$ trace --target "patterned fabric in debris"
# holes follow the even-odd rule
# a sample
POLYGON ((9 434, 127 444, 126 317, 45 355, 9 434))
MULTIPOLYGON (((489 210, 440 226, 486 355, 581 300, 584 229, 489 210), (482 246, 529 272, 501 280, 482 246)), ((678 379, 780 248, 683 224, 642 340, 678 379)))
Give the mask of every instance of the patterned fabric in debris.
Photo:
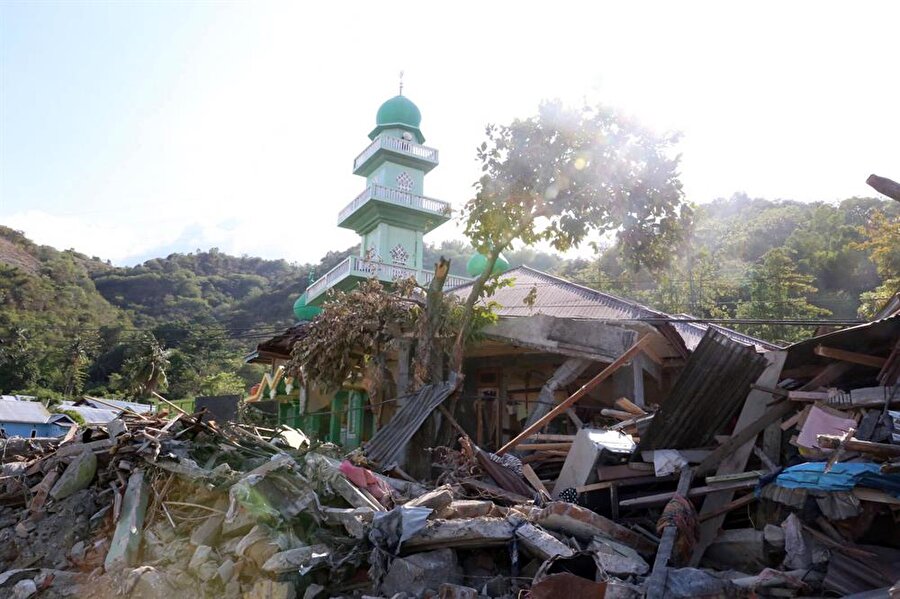
POLYGON ((523 474, 523 464, 521 460, 512 454, 506 454, 499 456, 493 453, 489 453, 489 458, 493 461, 511 470, 521 477, 523 474))
POLYGON ((676 493, 666 505, 657 523, 657 532, 661 535, 664 529, 669 526, 675 526, 678 530, 672 556, 676 563, 683 564, 687 563, 693 554, 694 548, 699 539, 700 526, 697 513, 692 503, 682 495, 676 493))

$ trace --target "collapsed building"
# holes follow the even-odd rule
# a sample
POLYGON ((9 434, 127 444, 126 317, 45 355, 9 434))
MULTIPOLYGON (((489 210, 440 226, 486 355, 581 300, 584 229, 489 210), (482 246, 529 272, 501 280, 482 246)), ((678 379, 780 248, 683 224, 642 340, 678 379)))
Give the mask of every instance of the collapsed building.
MULTIPOLYGON (((270 367, 242 407, 266 414, 271 425, 242 421, 232 399, 187 405, 160 397, 154 414, 125 403, 81 403, 85 425, 70 424, 63 436, 2 439, 0 491, 0 590, 5 596, 298 598, 459 598, 823 596, 895 597, 900 573, 900 412, 895 411, 900 370, 900 315, 884 311, 871 323, 823 334, 785 348, 683 315, 671 315, 525 267, 499 273, 508 282, 493 293, 499 318, 466 347, 461 377, 413 388, 409 345, 402 342, 384 358, 397 396, 387 402, 361 383, 328 392, 284 369, 330 288, 347 289, 362 279, 431 281, 421 262, 422 236, 448 218, 445 204, 422 195, 423 175, 437 164, 437 151, 424 146, 416 105, 400 95, 381 106, 370 145, 354 161, 354 172, 367 177, 366 190, 341 212, 340 222, 361 233, 361 251, 312 284, 294 306, 298 324, 257 346, 247 359, 270 367), (411 441, 428 429, 425 447, 411 441)), ((448 281, 449 292, 466 296, 470 281, 461 277, 448 281)))

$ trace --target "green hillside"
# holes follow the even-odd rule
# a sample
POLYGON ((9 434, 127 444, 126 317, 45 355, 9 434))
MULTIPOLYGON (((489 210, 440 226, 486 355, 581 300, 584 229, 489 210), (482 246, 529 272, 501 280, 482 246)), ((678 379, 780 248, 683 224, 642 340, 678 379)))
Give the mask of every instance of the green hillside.
MULTIPOLYGON (((357 248, 329 253, 316 265, 227 255, 215 249, 154 259, 133 267, 118 267, 71 250, 61 251, 31 242, 23 233, 0 226, 0 392, 30 392, 55 398, 87 391, 110 394, 149 393, 133 384, 137 372, 155 365, 166 375, 156 388, 177 398, 238 391, 259 380, 260 372, 242 363, 241 357, 261 340, 292 324, 292 303, 314 277, 324 274, 357 248)), ((852 198, 836 204, 753 199, 741 194, 698 207, 692 234, 671 252, 671 263, 663 272, 629 271, 616 246, 608 248, 595 260, 570 260, 524 247, 507 254, 512 266, 523 264, 567 277, 582 284, 633 298, 670 313, 687 313, 706 318, 849 318, 871 313, 900 288, 900 204, 869 198, 852 198)), ((426 266, 444 255, 452 260, 452 273, 463 274, 472 250, 465 242, 453 241, 425 248, 426 266)), ((747 324, 734 327, 774 341, 790 342, 811 333, 813 328, 747 324)))

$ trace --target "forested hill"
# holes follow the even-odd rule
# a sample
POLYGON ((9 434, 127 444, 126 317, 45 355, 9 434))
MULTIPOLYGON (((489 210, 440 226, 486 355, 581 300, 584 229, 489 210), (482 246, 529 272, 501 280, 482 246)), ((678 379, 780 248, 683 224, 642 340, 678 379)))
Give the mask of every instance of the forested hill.
MULTIPOLYGON (((116 267, 95 257, 36 245, 19 232, 0 226, 0 392, 29 391, 53 395, 92 390, 97 393, 148 393, 148 389, 130 387, 132 380, 154 363, 167 375, 153 385, 175 397, 239 390, 260 375, 241 363, 240 357, 259 341, 291 323, 291 305, 313 277, 323 274, 356 248, 329 253, 316 265, 227 255, 215 249, 154 259, 133 267, 116 267)), ((672 248, 672 265, 664 272, 629 272, 614 246, 596 260, 568 260, 526 248, 506 253, 512 266, 526 264, 594 287, 638 300, 668 312, 716 318, 844 318, 871 312, 900 287, 900 204, 868 198, 853 198, 837 204, 761 200, 738 195, 698 207, 693 232, 679 247, 672 248)), ((445 255, 452 260, 452 272, 462 274, 473 251, 465 242, 456 241, 425 249, 426 265, 445 255)), ((811 329, 761 325, 744 327, 746 331, 776 341, 791 341, 809 333, 811 329)))

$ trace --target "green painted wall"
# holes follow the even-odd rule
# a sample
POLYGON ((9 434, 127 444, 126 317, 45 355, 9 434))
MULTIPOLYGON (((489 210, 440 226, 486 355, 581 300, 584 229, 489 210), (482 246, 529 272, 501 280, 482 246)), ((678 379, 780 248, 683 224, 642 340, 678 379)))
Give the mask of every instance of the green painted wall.
POLYGON ((409 258, 404 266, 411 268, 421 269, 423 256, 423 236, 422 232, 393 225, 382 222, 373 230, 363 236, 360 252, 360 256, 365 256, 368 249, 374 247, 382 262, 389 264, 393 263, 391 256, 391 250, 399 244, 409 253, 409 258))
POLYGON ((420 170, 401 165, 387 161, 377 168, 367 179, 367 184, 375 184, 397 189, 401 189, 397 178, 404 172, 412 179, 413 185, 409 192, 418 195, 424 195, 424 172, 420 170))

